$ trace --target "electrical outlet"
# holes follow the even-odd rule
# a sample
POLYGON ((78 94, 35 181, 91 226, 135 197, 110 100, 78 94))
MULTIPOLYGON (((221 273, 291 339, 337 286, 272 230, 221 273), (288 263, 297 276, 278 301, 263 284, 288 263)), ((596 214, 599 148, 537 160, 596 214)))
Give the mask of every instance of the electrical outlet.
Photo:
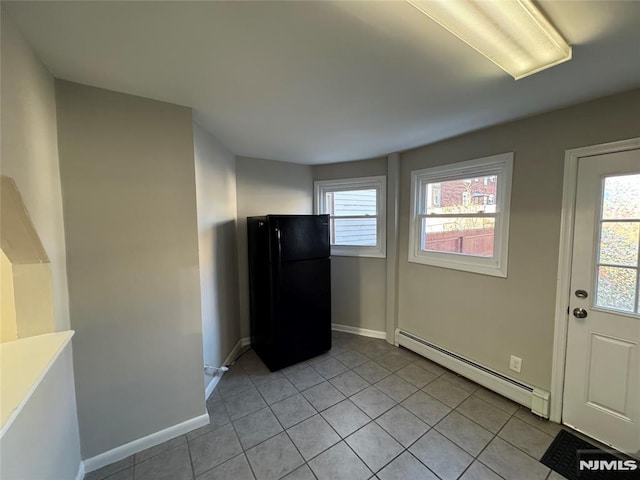
POLYGON ((521 371, 522 363, 522 359, 513 355, 511 355, 510 360, 510 364, 509 368, 514 371, 520 373, 521 371))

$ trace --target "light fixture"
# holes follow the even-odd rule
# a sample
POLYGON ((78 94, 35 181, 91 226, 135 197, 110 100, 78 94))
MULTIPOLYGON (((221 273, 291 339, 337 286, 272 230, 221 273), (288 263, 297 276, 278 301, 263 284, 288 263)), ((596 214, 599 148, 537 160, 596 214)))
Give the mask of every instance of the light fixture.
POLYGON ((530 0, 406 0, 412 5, 465 42, 515 78, 516 80, 571 59, 572 51, 568 44, 530 0))

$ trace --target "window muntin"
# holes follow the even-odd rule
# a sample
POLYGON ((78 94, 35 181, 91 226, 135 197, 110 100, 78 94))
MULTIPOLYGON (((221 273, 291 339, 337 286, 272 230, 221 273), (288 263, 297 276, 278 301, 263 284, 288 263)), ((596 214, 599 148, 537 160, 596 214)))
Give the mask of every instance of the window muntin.
POLYGON ((410 238, 409 261, 414 262, 505 277, 507 270, 507 254, 510 190, 513 154, 509 153, 480 159, 416 171, 412 172, 412 217, 410 238))
POLYGON ((340 180, 322 181, 315 182, 316 200, 316 212, 330 214, 330 238, 332 255, 345 256, 361 256, 384 257, 386 253, 385 248, 385 226, 384 210, 386 206, 385 196, 386 190, 386 178, 382 176, 340 180))

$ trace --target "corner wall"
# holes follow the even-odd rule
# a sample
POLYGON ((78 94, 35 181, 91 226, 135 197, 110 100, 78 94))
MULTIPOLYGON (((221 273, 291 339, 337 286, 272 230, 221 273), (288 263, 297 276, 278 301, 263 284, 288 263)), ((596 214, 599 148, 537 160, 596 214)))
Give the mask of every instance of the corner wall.
POLYGON ((6 11, 2 9, 1 42, 2 47, 1 152, 0 172, 4 175, 13 178, 34 226, 51 263, 52 276, 55 331, 70 329, 63 212, 57 138, 56 103, 53 78, 46 69, 12 23, 6 11))
MULTIPOLYGON (((1 136, 1 173, 15 180, 32 220, 51 262, 55 331, 70 329, 62 200, 58 158, 55 91, 53 78, 17 30, 3 8, 1 18, 1 136)), ((75 478, 81 461, 72 359, 70 345, 54 364, 14 422, 2 438, 0 445, 2 464, 0 476, 4 479, 44 478, 45 472, 47 478, 75 478)))
MULTIPOLYGON (((386 331, 386 282, 387 262, 386 258, 349 257, 345 256, 332 256, 331 268, 332 288, 332 322, 339 324, 384 332, 386 331)), ((312 166, 313 181, 387 175, 387 158, 382 158, 333 164, 317 165, 312 166)))
POLYGON ((65 217, 71 322, 76 334, 74 341, 74 362, 83 459, 87 459, 127 443, 205 414, 203 378, 202 325, 200 311, 200 289, 192 113, 188 108, 63 81, 55 81, 58 109, 58 137, 65 217))
POLYGON ((640 89, 490 128, 402 153, 401 168, 399 243, 399 327, 493 369, 542 389, 550 390, 563 177, 565 150, 585 146, 610 142, 639 136, 640 89), (511 151, 515 153, 512 190, 509 247, 508 278, 499 278, 408 262, 408 243, 410 196, 410 174, 412 170, 457 162, 511 151), (509 370, 509 354, 523 358, 521 374, 509 370))
POLYGON ((238 265, 241 333, 241 337, 250 337, 249 316, 249 294, 247 246, 246 217, 270 214, 313 214, 313 184, 312 171, 310 166, 267 160, 242 157, 238 157, 236 165, 237 169, 237 208, 238 230, 238 265))
POLYGON ((204 363, 214 366, 221 366, 240 338, 240 329, 238 295, 237 227, 236 222, 237 209, 236 194, 236 158, 201 127, 194 123, 195 174, 196 186, 201 302, 204 363))

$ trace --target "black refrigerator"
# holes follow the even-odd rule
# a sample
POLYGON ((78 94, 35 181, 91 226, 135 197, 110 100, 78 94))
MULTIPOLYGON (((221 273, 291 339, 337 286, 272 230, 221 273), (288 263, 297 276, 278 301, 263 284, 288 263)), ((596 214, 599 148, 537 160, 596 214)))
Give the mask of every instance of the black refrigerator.
POLYGON ((250 293, 250 322, 252 347, 270 370, 275 371, 321 354, 331 349, 331 307, 330 272, 329 215, 267 215, 247 218, 249 279, 250 293))

